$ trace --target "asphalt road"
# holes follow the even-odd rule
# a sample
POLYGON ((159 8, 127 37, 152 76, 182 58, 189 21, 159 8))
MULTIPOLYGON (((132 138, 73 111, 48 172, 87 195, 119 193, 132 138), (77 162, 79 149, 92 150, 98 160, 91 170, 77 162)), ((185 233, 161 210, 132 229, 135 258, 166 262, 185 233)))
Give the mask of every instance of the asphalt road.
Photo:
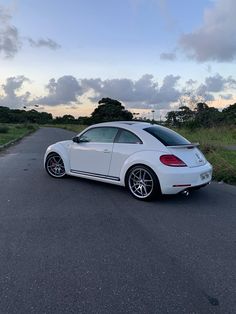
POLYGON ((134 200, 123 188, 76 178, 54 179, 48 176, 42 165, 43 154, 47 146, 56 141, 71 138, 74 133, 58 129, 43 128, 0 154, 0 313, 169 313, 236 313, 236 187, 214 183, 204 189, 192 193, 189 197, 179 196, 166 197, 151 203, 146 203, 134 200))

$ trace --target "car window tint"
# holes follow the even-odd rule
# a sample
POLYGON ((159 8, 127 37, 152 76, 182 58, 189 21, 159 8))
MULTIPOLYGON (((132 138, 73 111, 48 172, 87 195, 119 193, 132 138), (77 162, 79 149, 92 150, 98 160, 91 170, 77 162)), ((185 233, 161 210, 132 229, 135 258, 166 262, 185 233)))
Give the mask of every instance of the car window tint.
POLYGON ((152 127, 145 128, 144 130, 153 136, 166 146, 172 146, 185 145, 191 143, 188 141, 183 137, 177 133, 169 129, 165 128, 161 128, 156 126, 152 126, 152 127))
POLYGON ((93 142, 109 143, 113 143, 113 142, 118 130, 117 128, 106 127, 102 127, 100 128, 94 128, 89 130, 83 134, 80 138, 82 141, 93 142))
POLYGON ((117 140, 115 141, 118 143, 127 143, 138 144, 142 143, 140 139, 134 134, 133 133, 126 130, 121 130, 117 140))

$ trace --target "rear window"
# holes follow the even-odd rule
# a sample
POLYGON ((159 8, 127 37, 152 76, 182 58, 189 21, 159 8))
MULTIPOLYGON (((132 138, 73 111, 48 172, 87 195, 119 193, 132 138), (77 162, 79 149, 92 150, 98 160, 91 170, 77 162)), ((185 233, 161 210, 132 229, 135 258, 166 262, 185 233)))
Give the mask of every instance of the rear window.
POLYGON ((190 142, 188 141, 183 137, 177 133, 169 129, 156 127, 157 126, 154 126, 146 128, 144 130, 153 136, 166 146, 174 146, 190 144, 190 142))

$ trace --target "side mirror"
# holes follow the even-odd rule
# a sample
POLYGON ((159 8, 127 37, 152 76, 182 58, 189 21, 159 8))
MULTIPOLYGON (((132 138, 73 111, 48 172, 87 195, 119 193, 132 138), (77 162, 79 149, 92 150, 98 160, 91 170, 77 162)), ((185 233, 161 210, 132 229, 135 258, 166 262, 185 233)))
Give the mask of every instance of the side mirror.
POLYGON ((72 138, 72 141, 76 143, 79 143, 79 138, 76 136, 72 138))
POLYGON ((90 142, 84 138, 85 139, 81 138, 78 138, 80 137, 76 136, 72 138, 72 141, 76 143, 85 143, 90 142))

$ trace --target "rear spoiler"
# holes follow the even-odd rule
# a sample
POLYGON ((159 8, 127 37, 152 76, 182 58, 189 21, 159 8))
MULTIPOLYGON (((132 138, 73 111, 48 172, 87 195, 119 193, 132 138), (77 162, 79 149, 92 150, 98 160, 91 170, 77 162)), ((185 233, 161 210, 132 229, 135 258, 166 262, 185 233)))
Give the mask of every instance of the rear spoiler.
POLYGON ((201 144, 197 143, 189 143, 191 144, 177 145, 171 146, 171 145, 166 147, 170 148, 174 148, 177 149, 186 148, 190 149, 196 147, 197 147, 201 144))

